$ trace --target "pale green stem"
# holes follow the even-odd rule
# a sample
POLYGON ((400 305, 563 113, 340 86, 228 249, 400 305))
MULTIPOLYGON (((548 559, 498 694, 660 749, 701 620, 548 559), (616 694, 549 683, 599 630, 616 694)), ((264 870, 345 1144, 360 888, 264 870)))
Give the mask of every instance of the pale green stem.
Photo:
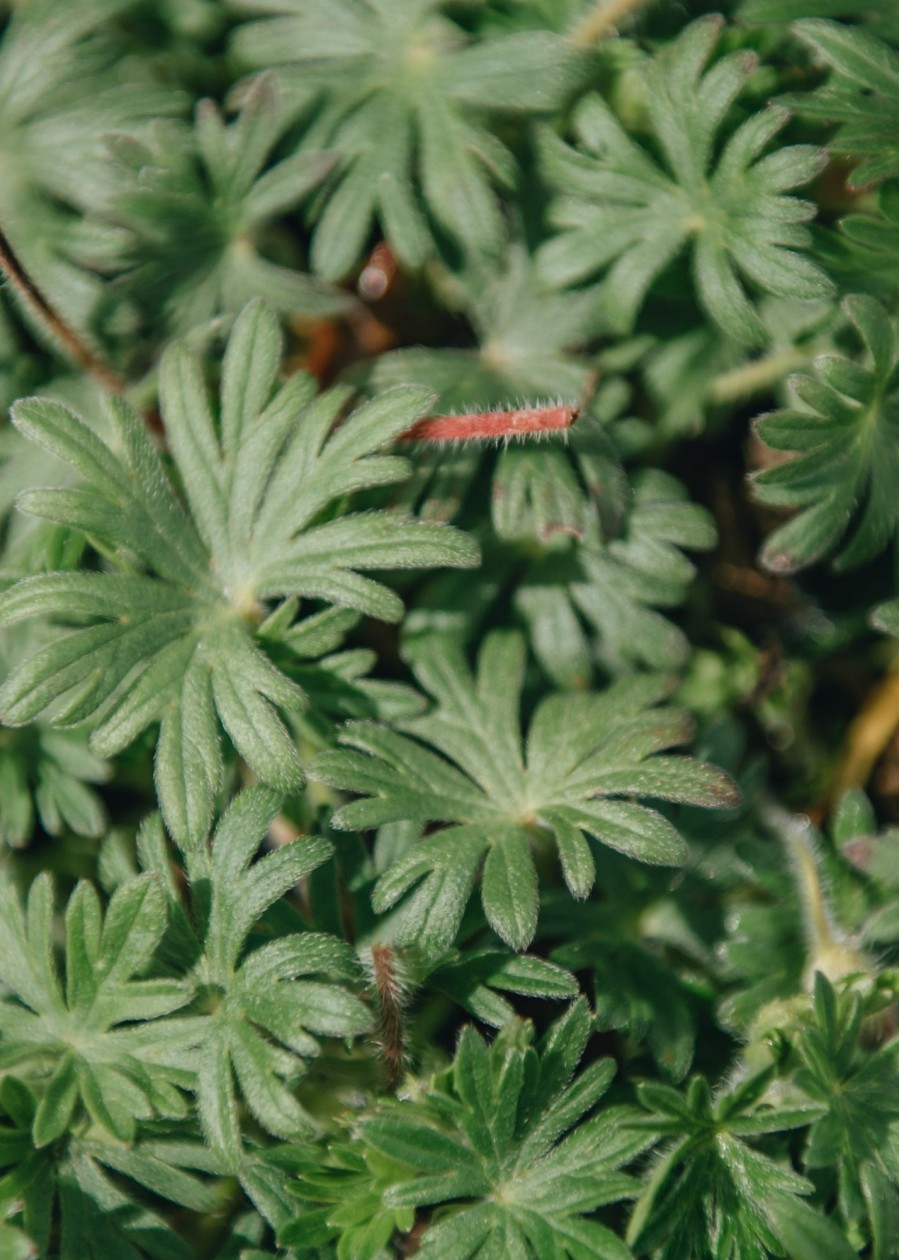
POLYGON ((633 11, 641 6, 647 0, 600 0, 580 23, 570 32, 569 38, 573 43, 584 46, 589 46, 599 41, 633 11))
POLYGON ((782 378, 808 360, 808 353, 794 348, 749 362, 715 377, 709 389, 709 398, 711 402, 720 404, 734 402, 762 392, 779 382, 782 378))
POLYGON ((802 911, 805 934, 806 962, 805 982, 808 989, 813 985, 815 972, 820 971, 833 982, 860 972, 872 973, 872 964, 835 925, 822 883, 819 854, 813 837, 811 823, 805 815, 793 815, 775 805, 771 805, 764 812, 766 822, 783 839, 793 871, 802 911))

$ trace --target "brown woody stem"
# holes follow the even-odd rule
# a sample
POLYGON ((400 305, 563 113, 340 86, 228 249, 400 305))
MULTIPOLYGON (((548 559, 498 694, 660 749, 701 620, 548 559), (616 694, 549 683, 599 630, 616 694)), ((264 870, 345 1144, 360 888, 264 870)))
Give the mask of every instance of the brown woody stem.
POLYGON ((68 358, 90 375, 105 389, 114 393, 124 392, 126 383, 71 327, 47 299, 33 280, 20 260, 6 234, 0 226, 0 269, 21 302, 37 319, 51 338, 68 358))

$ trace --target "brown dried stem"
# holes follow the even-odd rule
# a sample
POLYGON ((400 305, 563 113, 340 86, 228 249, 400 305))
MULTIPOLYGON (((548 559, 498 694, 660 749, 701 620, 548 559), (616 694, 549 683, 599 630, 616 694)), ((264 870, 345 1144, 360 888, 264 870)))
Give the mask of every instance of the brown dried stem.
POLYGON ((126 381, 102 359, 67 322, 45 296, 26 270, 5 232, 0 226, 0 269, 20 301, 36 318, 52 340, 69 359, 92 377, 105 389, 113 393, 122 393, 126 386, 126 381))

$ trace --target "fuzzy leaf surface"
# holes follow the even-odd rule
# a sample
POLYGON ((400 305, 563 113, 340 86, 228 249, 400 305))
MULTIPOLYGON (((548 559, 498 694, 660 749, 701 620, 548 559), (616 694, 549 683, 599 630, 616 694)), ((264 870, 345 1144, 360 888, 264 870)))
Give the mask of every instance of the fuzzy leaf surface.
POLYGON ((193 920, 196 960, 190 974, 207 1000, 195 1070, 200 1123, 211 1149, 232 1168, 240 1168, 242 1149, 239 1097, 263 1129, 285 1139, 314 1131, 314 1125, 290 1088, 306 1071, 307 1061, 318 1054, 318 1037, 360 1035, 370 1028, 370 1014, 346 986, 359 978, 353 950, 335 937, 312 932, 281 935, 250 948, 247 939, 267 910, 331 855, 331 845, 320 837, 304 837, 257 858, 257 852, 282 801, 275 792, 258 786, 239 795, 221 821, 207 849, 191 851, 188 869, 196 894, 193 920))
POLYGON ((334 0, 324 27, 314 0, 248 0, 235 6, 255 17, 235 31, 233 50, 241 65, 258 68, 278 67, 285 94, 305 110, 313 100, 316 107, 301 148, 328 149, 340 156, 340 171, 313 210, 315 221, 311 258, 316 272, 339 279, 358 261, 375 220, 403 263, 418 267, 435 249, 435 229, 461 244, 467 253, 497 254, 505 238, 497 188, 511 188, 517 171, 512 152, 486 124, 492 113, 545 114, 561 107, 578 86, 588 62, 585 53, 551 32, 523 32, 474 41, 446 12, 444 0, 390 0, 386 3, 334 0))
POLYGON ((185 1063, 199 1039, 196 1023, 173 1015, 192 1000, 194 987, 183 979, 140 979, 139 974, 152 959, 167 923, 166 900, 161 884, 151 875, 139 876, 118 888, 104 913, 94 886, 82 881, 69 899, 65 916, 66 943, 64 981, 59 976, 54 958, 52 883, 46 873, 33 882, 24 910, 8 878, 0 884, 0 981, 5 989, 5 1000, 0 1003, 0 1065, 36 1083, 42 1091, 31 1128, 35 1147, 45 1147, 61 1136, 84 1110, 103 1131, 126 1143, 134 1138, 137 1122, 158 1115, 178 1118, 187 1108, 180 1089, 191 1079, 185 1063))
POLYGON ((518 635, 495 633, 486 639, 473 677, 457 644, 434 635, 415 649, 414 669, 419 680, 437 702, 431 713, 403 724, 408 736, 371 724, 349 724, 339 739, 345 748, 319 756, 313 774, 329 783, 360 794, 360 799, 342 807, 333 818, 337 826, 361 829, 401 820, 449 823, 406 853, 382 876, 375 893, 375 907, 384 910, 411 892, 402 909, 401 939, 449 948, 483 863, 481 898, 488 922, 507 943, 521 950, 533 939, 538 917, 538 884, 530 846, 553 837, 568 887, 574 897, 588 896, 596 874, 588 836, 641 861, 677 866, 686 858, 686 848, 675 827, 660 812, 632 801, 637 796, 717 807, 733 805, 738 798, 733 782, 722 770, 663 751, 688 740, 691 726, 683 712, 652 708, 665 693, 665 683, 657 678, 627 679, 598 694, 549 696, 539 703, 523 740, 519 712, 525 660, 524 645, 518 635))
POLYGON ((273 82, 262 77, 248 95, 236 120, 227 124, 212 100, 200 101, 192 129, 179 121, 159 120, 146 140, 120 139, 114 146, 116 185, 96 213, 84 260, 115 276, 117 287, 135 301, 149 329, 159 338, 184 335, 222 315, 234 315, 253 297, 261 297, 278 313, 319 317, 339 314, 348 305, 345 297, 297 268, 273 260, 268 239, 270 224, 294 208, 326 177, 335 160, 325 153, 307 153, 272 164, 268 161, 282 131, 281 110, 273 82))
POLYGON ((766 540, 761 560, 772 572, 793 573, 836 551, 835 567, 843 569, 863 563, 881 551, 895 535, 899 521, 895 492, 899 468, 899 350, 894 323, 879 302, 862 294, 846 298, 843 305, 867 352, 863 363, 834 355, 817 359, 815 376, 796 376, 791 384, 804 409, 781 410, 756 421, 757 433, 771 449, 795 453, 793 458, 754 476, 753 483, 763 503, 800 510, 766 540))
POLYGON ((827 84, 814 93, 792 95, 786 99, 805 117, 838 124, 838 129, 830 145, 834 152, 857 161, 852 173, 853 184, 859 187, 899 175, 899 55, 877 36, 856 26, 851 27, 834 21, 811 19, 797 22, 793 29, 834 72, 827 84))
POLYGON ((837 1260, 850 1260, 856 1254, 835 1224, 802 1201, 814 1189, 809 1181, 756 1149, 751 1142, 767 1134, 805 1128, 821 1114, 813 1103, 791 1107, 764 1105, 763 1094, 772 1074, 768 1071, 745 1078, 739 1085, 713 1099, 707 1080, 696 1076, 684 1093, 651 1081, 637 1088, 640 1100, 649 1114, 636 1127, 665 1144, 654 1161, 628 1227, 627 1240, 641 1254, 655 1249, 668 1260, 684 1260, 715 1253, 737 1257, 782 1253, 783 1247, 792 1260, 810 1260, 825 1253, 837 1260))
POLYGON ((248 305, 233 329, 223 364, 220 420, 213 415, 198 359, 181 343, 169 349, 161 365, 161 400, 177 478, 164 463, 137 415, 122 400, 108 399, 111 441, 100 440, 75 413, 47 398, 19 402, 14 421, 32 440, 70 463, 83 477, 77 489, 28 490, 19 501, 23 510, 83 531, 110 560, 112 572, 61 572, 25 578, 0 598, 0 619, 8 624, 42 615, 78 626, 19 663, 0 690, 0 714, 7 725, 20 726, 42 716, 63 727, 92 719, 91 749, 103 756, 125 749, 148 725, 160 722, 155 783, 166 822, 181 844, 197 844, 207 835, 225 764, 220 729, 261 780, 286 792, 303 784, 297 749, 282 715, 301 712, 306 700, 300 685, 272 663, 257 632, 269 606, 300 596, 395 621, 403 604, 389 588, 363 575, 366 570, 477 563, 477 548, 458 531, 385 513, 349 513, 327 520, 329 504, 354 490, 395 481, 407 471, 405 461, 379 452, 420 414, 428 400, 419 390, 394 391, 360 408, 335 430, 347 393, 339 389, 313 399, 314 384, 301 374, 276 387, 281 345, 277 323, 261 302, 248 305))
POLYGON ((597 96, 586 97, 578 107, 575 122, 581 152, 570 149, 548 132, 544 136, 544 166, 558 193, 551 216, 560 233, 541 248, 543 275, 557 285, 572 284, 603 274, 602 307, 611 330, 629 331, 655 280, 680 255, 689 251, 696 295, 707 316, 735 340, 752 346, 767 339, 751 295, 757 291, 807 299, 830 295, 833 286, 820 268, 805 255, 811 238, 803 224, 815 214, 813 205, 789 195, 790 190, 811 180, 823 163, 823 154, 810 146, 788 146, 764 153, 787 120, 786 110, 773 109, 751 116, 732 133, 719 151, 717 140, 729 110, 756 67, 754 55, 740 52, 727 54, 708 66, 720 33, 720 19, 709 17, 694 22, 658 54, 647 70, 649 124, 663 160, 629 136, 608 105, 597 96))
POLYGON ((0 1091, 0 1206, 10 1222, 8 1237, 0 1227, 0 1252, 6 1260, 29 1260, 56 1253, 63 1259, 107 1260, 113 1254, 132 1260, 189 1260, 191 1249, 160 1212, 145 1205, 146 1194, 193 1213, 214 1212, 217 1195, 200 1174, 223 1171, 196 1140, 153 1138, 128 1145, 95 1129, 87 1136, 68 1134, 63 1141, 36 1149, 32 1136, 39 1100, 31 1087, 14 1075, 5 1074, 0 1091), (21 1251, 11 1250, 12 1241, 18 1234, 27 1244, 21 1251), (59 1246, 51 1252, 51 1238, 59 1236, 59 1246))
MULTIPOLYGON (((603 1260, 628 1260, 630 1253, 618 1237, 590 1216, 599 1206, 634 1196, 637 1183, 619 1169, 643 1150, 645 1141, 624 1123, 633 1109, 617 1106, 594 1112, 615 1073, 610 1059, 595 1061, 576 1075, 576 1068, 590 1032, 590 1015, 584 1002, 575 1002, 535 1046, 531 1027, 518 1020, 506 1026, 490 1046, 470 1027, 461 1033, 452 1066, 434 1078, 417 1101, 392 1103, 361 1123, 355 1177, 339 1176, 336 1169, 304 1168, 296 1190, 306 1202, 333 1203, 338 1209, 331 1220, 351 1222, 355 1198, 377 1178, 383 1208, 404 1209, 444 1205, 422 1237, 419 1255, 460 1260, 490 1254, 580 1260, 588 1255, 603 1260)), ((283 1239, 304 1243, 302 1215, 283 1239)), ((354 1234, 359 1255, 372 1256, 376 1253, 362 1249, 363 1233, 354 1234)))

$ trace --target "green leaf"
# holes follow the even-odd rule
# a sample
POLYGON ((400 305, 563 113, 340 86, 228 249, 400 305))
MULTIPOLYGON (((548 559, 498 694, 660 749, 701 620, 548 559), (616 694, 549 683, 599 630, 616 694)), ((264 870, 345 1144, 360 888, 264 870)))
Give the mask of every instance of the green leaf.
POLYGON ((785 194, 810 180, 823 165, 823 154, 809 146, 789 146, 764 156, 764 151, 786 122, 786 111, 775 109, 748 117, 721 146, 715 144, 731 106, 756 68, 755 57, 742 51, 724 55, 708 68, 722 22, 713 16, 692 23, 647 66, 649 124, 662 160, 629 136, 609 106, 596 95, 583 99, 576 112, 577 135, 583 152, 572 151, 547 130, 542 141, 542 163, 557 195, 550 214, 560 234, 540 248, 543 276, 558 286, 602 275, 602 313, 611 330, 627 333, 659 275, 682 253, 690 251, 696 296, 709 318, 737 342, 756 346, 767 336, 747 289, 805 299, 830 295, 833 286, 819 267, 802 253, 811 241, 802 224, 814 214, 814 206, 785 194))
POLYGON ((519 831, 513 831, 505 838, 497 836, 487 852, 482 878, 482 902, 488 922, 502 939, 514 948, 521 949, 532 940, 536 930, 538 911, 538 893, 537 874, 530 855, 527 835, 519 831))
MULTIPOLYGON (((590 365, 574 352, 591 341, 595 334, 595 293, 561 293, 540 280, 532 258, 519 246, 510 246, 498 266, 482 261, 452 275, 459 301, 477 336, 477 349, 399 349, 379 355, 367 368, 367 384, 374 389, 415 382, 437 391, 441 410, 456 411, 502 407, 515 397, 581 399, 589 384, 590 365)), ((509 447, 501 454, 500 467, 512 457, 533 452, 533 447, 509 447)), ((536 455, 545 463, 553 454, 544 445, 536 455)))
POLYGON ((74 1057, 68 1053, 61 1060, 49 1081, 36 1113, 32 1133, 34 1144, 38 1149, 51 1143, 60 1137, 70 1125, 79 1094, 74 1057))
POLYGON ((434 223, 472 254, 499 250, 503 233, 496 187, 511 184, 516 167, 510 151, 486 125, 490 113, 545 114, 562 107, 578 87, 590 62, 586 53, 552 32, 525 32, 472 39, 463 26, 444 13, 444 0, 413 0, 409 4, 359 5, 349 0, 334 0, 327 33, 311 0, 256 0, 242 6, 253 19, 236 29, 232 51, 241 65, 262 70, 277 65, 279 80, 301 109, 313 95, 319 104, 301 143, 301 151, 326 149, 340 156, 339 174, 314 206, 313 264, 318 272, 336 280, 351 270, 361 255, 376 219, 401 260, 414 266, 435 249, 434 223))
MULTIPOLYGON (((234 316, 251 298, 260 297, 284 315, 330 316, 346 310, 346 297, 298 269, 274 261, 270 225, 305 199, 334 166, 334 157, 314 152, 269 165, 286 121, 273 80, 261 77, 245 96, 240 114, 228 125, 211 99, 198 102, 193 129, 180 122, 161 123, 141 141, 113 142, 116 179, 95 211, 96 228, 83 260, 114 276, 120 288, 136 303, 154 339, 184 335, 222 315, 234 316)), ((249 399, 248 415, 258 414, 267 398, 249 399)))
POLYGON ((368 827, 403 819, 457 824, 421 841, 383 874, 375 893, 375 908, 385 910, 418 884, 400 911, 399 939, 438 951, 451 945, 482 858, 486 858, 481 896, 488 921, 506 941, 521 950, 532 939, 536 926, 536 877, 529 850, 561 825, 564 871, 575 896, 585 897, 592 883, 582 832, 644 861, 675 865, 685 861, 686 848, 673 825, 653 809, 607 797, 641 795, 720 807, 737 803, 736 787, 723 771, 680 757, 652 756, 684 740, 688 730, 681 715, 648 709, 662 694, 651 685, 622 683, 603 694, 545 697, 537 708, 523 743, 518 715, 524 658, 521 639, 506 633, 487 637, 473 678, 457 645, 434 635, 414 648, 414 670, 438 704, 429 714, 403 723, 413 739, 370 724, 348 724, 339 741, 352 750, 322 753, 313 766, 314 776, 363 796, 334 814, 338 827, 368 827))
POLYGON ((755 424, 760 437, 772 449, 793 452, 795 457, 755 475, 753 485, 763 503, 801 510, 771 534, 762 551, 762 562, 774 573, 791 573, 837 551, 835 566, 842 569, 864 563, 883 549, 896 532, 897 520, 892 489, 899 469, 895 432, 899 414, 897 407, 897 347, 893 324, 879 303, 863 294, 846 298, 843 306, 869 353, 865 364, 838 357, 818 359, 816 376, 798 376, 792 386, 803 407, 763 415, 755 424))
POLYGON ((577 997, 578 985, 571 973, 537 956, 510 954, 495 950, 467 950, 440 961, 428 978, 429 984, 446 993, 484 1023, 499 1029, 514 1016, 514 1007, 501 995, 505 993, 552 999, 577 997))
POLYGON ((860 186, 883 180, 899 173, 899 146, 894 139, 899 121, 899 56, 884 42, 861 28, 824 20, 807 20, 795 23, 794 30, 836 74, 817 92, 791 95, 787 101, 804 116, 840 124, 830 146, 834 152, 857 161, 852 173, 853 185, 860 186))
POLYGON ((267 657, 257 631, 270 602, 301 595, 395 619, 403 612, 398 596, 359 570, 477 563, 477 549, 463 534, 376 511, 323 520, 329 504, 354 490, 390 483, 406 473, 405 461, 377 453, 419 416, 427 401, 418 390, 395 391, 362 407, 332 432, 345 392, 324 395, 308 406, 309 387, 295 378, 270 397, 278 354, 276 326, 258 305, 250 305, 236 322, 222 385, 222 430, 219 434, 203 385, 200 362, 182 345, 169 349, 161 365, 161 393, 167 431, 186 504, 136 415, 119 399, 108 403, 109 445, 59 403, 36 399, 18 403, 15 420, 23 433, 72 465, 84 479, 84 489, 33 491, 23 500, 28 509, 86 532, 128 576, 93 572, 57 573, 25 578, 0 599, 0 618, 9 623, 47 614, 62 621, 87 621, 21 661, 0 689, 0 709, 8 725, 23 725, 43 715, 57 726, 93 719, 92 749, 101 754, 118 753, 154 722, 161 722, 155 781, 166 822, 181 845, 198 845, 206 834, 225 766, 218 725, 259 778, 283 791, 296 791, 303 781, 295 742, 282 716, 298 714, 306 701, 300 687, 267 657))
MULTIPOLYGON (((35 1149, 23 1124, 24 1116, 12 1117, 15 1128, 0 1126, 3 1135, 15 1133, 25 1140, 18 1158, 5 1149, 0 1150, 0 1166, 6 1171, 1 1184, 5 1211, 24 1226, 31 1241, 26 1251, 1 1250, 19 1231, 0 1226, 0 1255, 26 1259, 51 1254, 51 1234, 64 1240, 59 1255, 80 1255, 92 1260, 101 1260, 113 1254, 187 1260, 191 1251, 163 1216, 147 1208, 137 1187, 194 1213, 214 1212, 217 1199, 213 1189, 196 1176, 196 1172, 217 1171, 197 1141, 155 1140, 129 1146, 99 1138, 95 1132, 88 1138, 71 1135, 64 1142, 35 1149)), ((31 1110, 35 1101, 19 1082, 12 1082, 31 1110)))
MULTIPOLYGON (((102 802, 92 786, 109 779, 111 767, 88 748, 88 732, 82 729, 54 731, 47 722, 39 722, 35 727, 20 732, 6 731, 0 753, 0 839, 13 847, 22 847, 30 840, 37 822, 50 835, 59 836, 67 829, 79 835, 100 836, 105 829, 106 815, 102 802)), ((51 636, 33 628, 5 630, 0 638, 0 667, 6 674, 40 643, 51 636)))
POLYGON ((899 1226, 899 1192, 888 1176, 883 1173, 876 1165, 866 1164, 862 1170, 862 1185, 871 1221, 873 1240, 873 1260, 886 1260, 899 1226))
POLYGON ((676 961, 676 946, 670 951, 673 957, 668 957, 664 941, 654 940, 651 931, 657 911, 649 908, 641 917, 642 932, 636 940, 628 909, 633 894, 627 882, 609 888, 609 907, 600 922, 585 906, 569 934, 569 941, 553 951, 553 960, 581 974, 588 968, 592 971, 597 1027, 601 1030, 617 1029, 626 1034, 631 1043, 648 1049, 663 1076, 680 1081, 690 1068, 696 1042, 696 1019, 688 985, 682 981, 676 961))
POLYGON ((267 910, 331 855, 331 845, 322 838, 304 837, 253 860, 281 803, 278 795, 256 786, 238 796, 217 826, 209 850, 190 849, 187 866, 195 886, 203 890, 196 907, 197 930, 203 952, 193 969, 197 979, 216 997, 203 1019, 197 1067, 198 1110, 203 1132, 213 1151, 235 1170, 242 1164, 239 1095, 257 1122, 274 1135, 288 1139, 313 1132, 314 1123, 290 1087, 306 1071, 306 1060, 318 1054, 317 1036, 352 1036, 369 1030, 370 1013, 342 984, 359 976, 351 948, 335 938, 315 933, 288 934, 248 949, 248 935, 267 910))
MULTIPOLYGON (((310 1151, 301 1167, 297 1192, 304 1200, 329 1205, 332 1222, 346 1222, 346 1244, 360 1255, 364 1226, 376 1202, 389 1207, 443 1205, 422 1235, 421 1255, 467 1258, 476 1255, 557 1255, 563 1260, 578 1260, 587 1254, 625 1260, 630 1253, 611 1233, 588 1219, 598 1206, 632 1196, 635 1183, 617 1170, 643 1148, 643 1139, 624 1136, 622 1109, 612 1107, 585 1121, 611 1082, 613 1068, 608 1060, 595 1063, 571 1080, 584 1043, 579 1038, 561 1076, 556 1056, 575 1024, 588 1014, 578 1002, 535 1049, 532 1029, 518 1020, 508 1025, 489 1048, 471 1028, 461 1034, 453 1065, 419 1089, 416 1100, 388 1103, 375 1115, 362 1120, 355 1146, 332 1146, 323 1165, 310 1151), (499 1251, 484 1252, 486 1239, 503 1240, 499 1251)), ((292 1237, 299 1237, 301 1216, 292 1237)))
POLYGON ((81 883, 72 894, 66 911, 65 992, 59 986, 52 955, 51 884, 43 877, 32 885, 24 912, 8 879, 0 883, 0 979, 6 992, 0 1007, 0 1067, 14 1066, 19 1077, 40 1087, 43 1092, 34 1120, 34 1144, 41 1148, 61 1137, 73 1119, 80 1099, 96 1123, 122 1141, 133 1138, 135 1117, 179 1114, 184 1105, 177 1087, 184 1085, 189 1050, 200 1041, 193 1021, 173 1015, 192 1000, 195 987, 185 980, 137 978, 154 956, 166 926, 166 900, 158 879, 148 874, 129 879, 116 890, 104 914, 92 886, 81 883), (170 1050, 159 1053, 168 1040, 170 1050))
MULTIPOLYGON (((121 76, 116 65, 116 42, 111 36, 130 0, 90 0, 76 9, 41 0, 32 9, 16 11, 5 24, 0 52, 0 78, 5 83, 0 117, 8 174, 0 191, 0 217, 14 235, 14 247, 40 290, 54 294, 54 305, 75 328, 108 331, 109 310, 102 283, 89 264, 77 267, 70 259, 75 240, 82 233, 84 216, 108 193, 115 180, 104 137, 113 131, 129 139, 146 130, 154 119, 162 122, 186 108, 187 96, 178 82, 163 83, 132 61, 130 74, 121 76), (30 74, 21 73, 25 64, 33 67, 30 74)), ((47 347, 47 329, 28 311, 25 319, 42 346, 47 347)))
POLYGON ((857 1252, 849 1243, 837 1225, 814 1210, 800 1199, 773 1196, 767 1210, 775 1233, 791 1260, 815 1260, 824 1255, 839 1260, 856 1260, 857 1252))
MULTIPOLYGON (((884 1159, 884 1152, 891 1147, 898 1116, 893 1092, 899 1071, 896 1044, 889 1042, 874 1052, 864 1050, 862 1012, 858 996, 850 991, 838 993, 821 972, 816 973, 812 1017, 794 1041, 800 1062, 794 1074, 797 1087, 823 1108, 810 1128, 805 1165, 811 1170, 832 1167, 839 1169, 844 1212, 850 1216, 871 1214, 871 1232, 876 1236, 882 1227, 879 1217, 881 1209, 870 1200, 870 1186, 884 1179, 883 1211, 893 1211, 899 1178, 890 1158, 884 1159)), ((798 1222, 788 1221, 786 1227, 791 1244, 798 1249, 801 1232, 798 1222)))
MULTIPOLYGON (((753 1138, 808 1123, 816 1113, 801 1113, 795 1117, 761 1100, 772 1076, 770 1070, 749 1077, 733 1090, 713 1097, 706 1079, 695 1077, 683 1096, 669 1087, 648 1084, 639 1088, 640 1101, 650 1113, 637 1127, 664 1145, 653 1161, 628 1227, 627 1239, 639 1254, 658 1247, 678 1256, 701 1255, 716 1245, 716 1239, 727 1237, 734 1254, 776 1254, 779 1243, 786 1244, 789 1254, 804 1260, 812 1250, 789 1251, 804 1237, 821 1245, 836 1240, 833 1255, 853 1254, 831 1224, 799 1197, 811 1193, 811 1184, 787 1166, 754 1149, 742 1136, 744 1131, 753 1138)), ((829 1249, 815 1251, 815 1255, 830 1254, 829 1249)))
MULTIPOLYGON (((531 647, 546 675, 558 686, 579 689, 590 678, 594 661, 614 675, 639 665, 657 669, 682 668, 689 655, 689 639, 664 612, 684 602, 697 574, 685 550, 707 550, 715 546, 716 529, 706 509, 688 499, 684 486, 659 469, 644 469, 627 478, 607 433, 592 412, 568 430, 567 449, 511 447, 502 452, 495 472, 492 495, 495 527, 509 534, 501 543, 487 541, 479 586, 451 574, 435 579, 405 622, 408 639, 435 630, 470 639, 490 616, 500 616, 505 588, 512 587, 515 612, 527 628, 531 647)), ((621 404, 620 382, 613 382, 606 402, 617 411, 621 404)), ((428 487, 436 496, 440 483, 428 487)))

